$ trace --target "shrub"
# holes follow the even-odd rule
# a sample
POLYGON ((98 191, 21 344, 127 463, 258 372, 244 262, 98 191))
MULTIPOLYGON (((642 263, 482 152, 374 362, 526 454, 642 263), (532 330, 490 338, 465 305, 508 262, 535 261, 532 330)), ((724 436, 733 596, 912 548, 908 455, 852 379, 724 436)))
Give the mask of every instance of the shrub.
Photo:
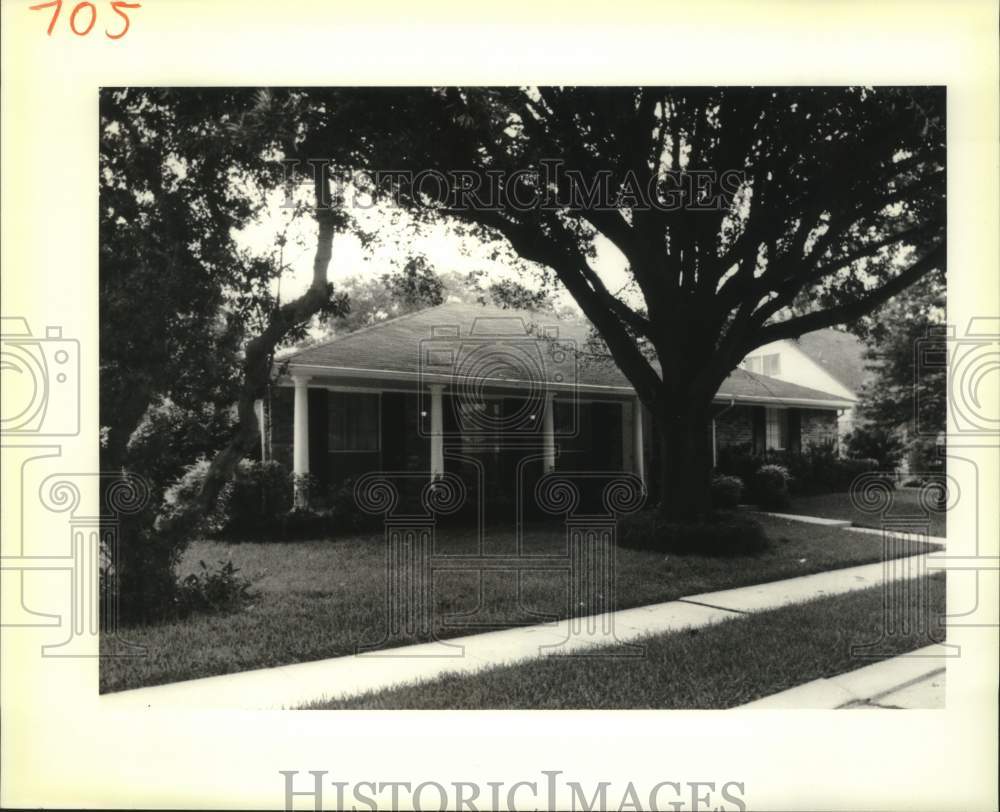
POLYGON ((241 609, 250 599, 251 580, 239 575, 239 568, 235 567, 231 561, 225 562, 220 561, 218 569, 210 570, 204 561, 199 561, 200 571, 185 577, 179 584, 178 607, 181 614, 197 611, 208 612, 227 612, 241 609))
MULTIPOLYGON (((839 471, 843 485, 842 490, 848 490, 854 479, 863 474, 878 471, 881 467, 876 459, 846 459, 841 461, 841 465, 839 471)), ((885 472, 881 478, 889 488, 894 489, 896 484, 895 474, 891 472, 885 472)))
POLYGON ((734 508, 738 506, 742 497, 743 487, 743 482, 738 476, 716 475, 713 479, 711 487, 711 496, 713 507, 720 509, 734 508))
POLYGON ((831 441, 808 447, 801 455, 790 455, 797 458, 788 461, 791 478, 790 489, 792 493, 804 495, 842 490, 846 490, 849 483, 842 483, 840 468, 842 462, 837 449, 836 443, 831 441))
POLYGON ((936 438, 923 435, 918 435, 910 439, 908 450, 912 470, 919 472, 935 472, 943 469, 943 464, 945 448, 937 442, 936 438))
POLYGON ((721 514, 701 522, 671 522, 664 519, 656 512, 648 510, 620 518, 618 523, 619 531, 618 543, 624 547, 647 550, 666 554, 699 555, 717 557, 735 557, 759 554, 769 547, 769 542, 760 524, 749 517, 721 514))
POLYGON ((319 539, 331 535, 334 527, 332 513, 329 511, 306 508, 294 508, 276 517, 275 526, 271 536, 285 540, 319 539))
MULTIPOLYGON (((281 531, 281 518, 293 508, 293 477, 283 465, 273 461, 265 463, 243 459, 238 465, 231 481, 222 488, 212 512, 202 522, 201 529, 206 535, 236 538, 257 538, 271 536, 281 531)), ((203 458, 186 467, 184 474, 165 491, 159 520, 161 524, 189 508, 192 502, 198 497, 210 464, 208 460, 203 458)), ((313 481, 310 477, 304 484, 308 489, 313 481)))
MULTIPOLYGON (((186 536, 158 533, 153 528, 155 511, 152 507, 138 515, 122 517, 118 524, 118 543, 113 547, 102 547, 100 570, 101 612, 117 607, 118 615, 115 620, 124 624, 153 622, 172 617, 176 610, 178 587, 175 569, 181 558, 189 540, 186 536)), ((111 619, 105 616, 105 623, 111 619)))
POLYGON ((778 465, 786 470, 786 483, 789 494, 802 495, 848 491, 853 480, 860 474, 877 470, 882 466, 873 458, 847 459, 839 457, 835 443, 827 442, 808 447, 800 453, 784 451, 770 451, 760 455, 754 454, 748 445, 732 447, 720 450, 717 471, 722 474, 739 476, 744 481, 749 501, 759 504, 761 499, 768 500, 768 493, 759 493, 757 472, 765 465, 778 465))
POLYGON ((125 467, 131 472, 139 474, 151 482, 166 485, 181 476, 190 462, 201 457, 211 458, 216 451, 225 446, 233 429, 234 412, 227 408, 203 401, 196 406, 186 407, 165 398, 150 405, 138 426, 134 430, 128 442, 125 467))
POLYGON ((775 464, 765 464, 758 469, 754 476, 754 495, 756 503, 761 507, 768 509, 780 509, 788 506, 789 500, 789 470, 783 466, 775 464))
POLYGON ((308 505, 313 505, 320 501, 323 495, 320 487, 320 483, 317 477, 310 473, 302 474, 297 474, 291 473, 289 476, 290 487, 289 494, 288 509, 294 509, 294 501, 296 494, 301 495, 308 505))
POLYGON ((752 482, 753 476, 765 460, 761 456, 754 454, 751 444, 742 444, 720 448, 718 455, 717 473, 739 477, 746 484, 752 482))
POLYGON ((223 531, 227 536, 254 537, 273 532, 276 528, 278 517, 292 509, 293 491, 293 480, 285 466, 277 462, 261 462, 245 460, 238 465, 232 484, 223 496, 221 511, 225 520, 223 531))
MULTIPOLYGON (((356 478, 351 477, 345 480, 341 484, 333 486, 328 493, 326 500, 329 510, 329 528, 331 532, 352 532, 377 529, 383 526, 384 517, 380 515, 369 514, 359 508, 354 497, 356 478)), ((412 496, 406 491, 403 495, 404 500, 412 501, 412 496)))
POLYGON ((905 449, 904 444, 897 432, 873 426, 862 425, 853 429, 846 438, 846 444, 848 456, 854 459, 875 459, 877 469, 894 472, 900 465, 905 449))
POLYGON ((113 561, 110 549, 103 554, 100 568, 101 612, 116 605, 119 613, 116 620, 126 624, 139 623, 144 624, 169 621, 196 611, 236 611, 249 599, 250 581, 238 575, 238 569, 230 562, 221 562, 218 569, 210 570, 204 562, 200 562, 201 571, 178 580, 176 570, 185 546, 173 532, 153 531, 151 522, 123 534, 113 561))
MULTIPOLYGON (((175 518, 187 512, 199 495, 211 463, 203 457, 185 467, 183 474, 164 490, 162 505, 157 520, 157 526, 161 527, 175 518)), ((203 518, 202 527, 207 535, 216 535, 222 532, 227 523, 226 506, 232 487, 231 482, 223 488, 212 512, 203 518)))

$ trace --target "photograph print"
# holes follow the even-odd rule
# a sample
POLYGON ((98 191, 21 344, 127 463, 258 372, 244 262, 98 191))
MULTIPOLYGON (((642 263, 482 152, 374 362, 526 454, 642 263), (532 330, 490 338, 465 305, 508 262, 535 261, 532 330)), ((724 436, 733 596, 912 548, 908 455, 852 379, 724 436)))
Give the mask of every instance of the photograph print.
POLYGON ((106 506, 124 488, 142 496, 103 516, 100 692, 120 705, 311 709, 528 709, 943 708, 944 573, 930 573, 926 557, 943 546, 951 494, 946 469, 946 93, 941 86, 445 87, 106 87, 100 90, 100 455, 106 506), (867 679, 917 651, 923 669, 900 682, 867 679), (792 691, 823 679, 833 692, 792 691))

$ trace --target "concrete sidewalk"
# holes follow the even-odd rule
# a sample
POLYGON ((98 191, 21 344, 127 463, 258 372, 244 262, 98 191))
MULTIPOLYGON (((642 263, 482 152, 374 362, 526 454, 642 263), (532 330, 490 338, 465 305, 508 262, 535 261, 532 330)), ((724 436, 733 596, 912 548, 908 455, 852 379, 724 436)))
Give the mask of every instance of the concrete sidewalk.
POLYGON ((903 655, 866 666, 834 677, 819 679, 741 706, 745 709, 938 709, 945 707, 945 669, 948 648, 942 645, 932 645, 903 655))
POLYGON ((942 545, 947 543, 946 537, 939 537, 901 530, 890 527, 886 529, 879 529, 857 526, 844 527, 844 529, 853 532, 872 535, 883 536, 887 534, 895 538, 913 541, 919 541, 942 545))
POLYGON ((776 518, 804 523, 824 526, 837 527, 854 532, 882 536, 887 534, 892 537, 906 540, 919 541, 942 545, 946 544, 947 538, 922 534, 897 528, 888 523, 885 529, 872 528, 854 525, 851 520, 835 519, 796 514, 762 511, 748 505, 740 505, 743 509, 763 515, 776 518))
POLYGON ((925 571, 925 555, 899 560, 906 563, 886 569, 882 562, 723 591, 694 595, 670 602, 627 609, 603 615, 509 629, 357 655, 218 676, 102 695, 99 702, 108 709, 218 708, 223 709, 277 709, 295 707, 316 700, 341 697, 431 679, 448 672, 469 673, 490 666, 510 664, 540 657, 608 645, 623 644, 622 655, 639 653, 627 644, 649 635, 702 627, 747 613, 773 609, 827 595, 840 594, 875 586, 887 579, 900 580, 925 571))

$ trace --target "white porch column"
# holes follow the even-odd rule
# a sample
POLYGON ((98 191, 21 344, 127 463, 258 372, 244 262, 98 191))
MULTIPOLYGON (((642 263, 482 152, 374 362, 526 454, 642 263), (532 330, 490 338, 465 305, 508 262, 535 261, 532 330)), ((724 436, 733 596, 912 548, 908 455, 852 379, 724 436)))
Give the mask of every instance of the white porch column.
POLYGON ((431 396, 431 478, 436 480, 442 477, 444 473, 443 444, 442 392, 444 387, 440 384, 430 384, 431 396))
POLYGON ((268 462, 268 448, 266 426, 265 406, 263 399, 257 399, 254 404, 255 411, 258 421, 258 425, 260 437, 261 462, 268 462))
POLYGON ((555 467, 554 417, 554 393, 546 393, 544 402, 543 413, 543 437, 544 471, 547 473, 553 471, 555 467))
MULTIPOLYGON (((306 376, 293 376, 294 388, 293 445, 293 471, 296 477, 303 476, 309 474, 308 383, 310 378, 306 376)), ((305 507, 307 502, 307 493, 297 483, 295 494, 295 507, 305 507)))
POLYGON ((645 486, 646 478, 644 457, 643 418, 643 407, 640 400, 637 396, 633 402, 633 441, 635 472, 645 486))

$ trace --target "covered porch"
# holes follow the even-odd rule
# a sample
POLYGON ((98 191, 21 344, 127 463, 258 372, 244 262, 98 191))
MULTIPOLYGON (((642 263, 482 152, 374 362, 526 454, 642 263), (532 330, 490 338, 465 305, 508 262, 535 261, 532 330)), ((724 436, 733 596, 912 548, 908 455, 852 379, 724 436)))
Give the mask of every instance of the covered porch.
MULTIPOLYGON (((262 459, 280 461, 300 479, 314 483, 321 494, 340 488, 348 481, 372 472, 411 472, 421 483, 457 474, 480 503, 491 505, 522 497, 540 476, 553 471, 632 473, 639 477, 649 493, 656 494, 662 452, 652 417, 639 401, 633 387, 608 356, 591 348, 591 330, 585 322, 535 313, 448 302, 440 306, 389 319, 293 352, 275 365, 276 381, 259 407, 262 459)), ((747 443, 794 450, 820 436, 853 401, 737 368, 720 387, 705 425, 711 436, 714 459, 724 446, 747 443)))
MULTIPOLYGON (((299 478, 308 477, 322 495, 372 471, 423 472, 432 480, 453 472, 490 502, 513 500, 518 487, 530 487, 541 474, 561 470, 579 472, 632 472, 645 482, 649 435, 648 417, 634 394, 548 385, 525 387, 498 381, 407 381, 402 375, 388 381, 370 377, 293 374, 279 380, 258 407, 261 431, 261 459, 282 462, 299 478)), ((305 493, 297 495, 298 505, 305 506, 305 493)))

